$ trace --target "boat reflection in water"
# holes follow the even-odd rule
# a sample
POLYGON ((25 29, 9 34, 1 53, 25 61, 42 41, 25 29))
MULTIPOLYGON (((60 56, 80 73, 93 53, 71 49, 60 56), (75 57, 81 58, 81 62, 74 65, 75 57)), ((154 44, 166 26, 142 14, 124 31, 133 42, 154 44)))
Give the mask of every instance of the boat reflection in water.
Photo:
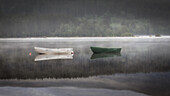
POLYGON ((44 55, 39 55, 35 57, 34 61, 40 61, 49 60, 62 59, 73 59, 73 54, 42 54, 44 55))
POLYGON ((121 53, 119 52, 117 53, 97 53, 99 54, 96 53, 92 54, 91 59, 95 59, 104 58, 114 57, 121 56, 121 53))

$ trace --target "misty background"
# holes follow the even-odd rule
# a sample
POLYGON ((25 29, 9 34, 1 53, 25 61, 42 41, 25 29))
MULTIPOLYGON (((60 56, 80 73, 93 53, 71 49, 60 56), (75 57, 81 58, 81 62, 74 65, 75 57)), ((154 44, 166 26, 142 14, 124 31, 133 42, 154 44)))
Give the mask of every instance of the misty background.
POLYGON ((0 0, 0 37, 41 37, 48 36, 57 37, 55 36, 62 37, 95 36, 123 36, 144 35, 153 35, 157 34, 164 35, 170 35, 170 10, 169 12, 170 6, 170 0, 0 0))

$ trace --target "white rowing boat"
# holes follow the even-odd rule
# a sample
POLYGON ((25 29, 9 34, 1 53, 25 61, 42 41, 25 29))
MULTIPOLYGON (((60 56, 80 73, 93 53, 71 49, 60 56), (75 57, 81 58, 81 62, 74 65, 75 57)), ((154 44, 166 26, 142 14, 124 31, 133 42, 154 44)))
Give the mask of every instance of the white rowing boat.
POLYGON ((33 61, 40 61, 49 60, 62 59, 73 59, 73 54, 62 54, 58 55, 52 54, 46 54, 44 55, 40 55, 36 56, 35 60, 33 61))
POLYGON ((73 54, 73 48, 54 48, 56 49, 48 48, 34 47, 35 51, 42 54, 73 54))

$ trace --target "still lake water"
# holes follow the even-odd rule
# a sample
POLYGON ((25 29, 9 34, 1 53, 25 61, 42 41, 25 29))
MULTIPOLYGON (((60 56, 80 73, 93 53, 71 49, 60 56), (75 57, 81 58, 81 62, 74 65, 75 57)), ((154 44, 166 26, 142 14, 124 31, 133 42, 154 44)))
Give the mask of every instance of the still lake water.
POLYGON ((32 95, 39 96, 87 96, 127 96, 170 96, 170 50, 170 36, 164 36, 162 37, 103 37, 105 38, 99 37, 91 38, 87 37, 81 38, 22 38, 15 39, 15 38, 0 39, 0 96, 28 96, 32 95), (35 62, 34 60, 39 54, 36 53, 34 49, 35 46, 39 47, 58 48, 73 48, 74 52, 73 59, 69 60, 55 60, 43 61, 35 62), (109 47, 121 47, 122 49, 121 54, 93 54, 90 49, 90 46, 109 47), (31 55, 28 53, 32 53, 31 55))

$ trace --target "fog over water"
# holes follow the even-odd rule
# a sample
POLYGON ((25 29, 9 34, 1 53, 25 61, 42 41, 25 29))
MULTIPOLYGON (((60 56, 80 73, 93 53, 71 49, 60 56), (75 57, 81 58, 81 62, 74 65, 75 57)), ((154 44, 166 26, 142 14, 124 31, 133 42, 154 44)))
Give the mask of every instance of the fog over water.
POLYGON ((72 91, 70 94, 73 96, 78 96, 79 93, 73 93, 76 91, 85 92, 84 95, 88 94, 92 96, 96 96, 100 94, 109 93, 105 95, 113 94, 119 94, 114 96, 143 96, 144 94, 148 95, 161 96, 169 96, 170 82, 169 84, 170 76, 170 56, 169 47, 170 37, 167 36, 163 37, 144 37, 119 37, 91 38, 89 37, 79 38, 78 37, 72 38, 17 38, 1 39, 0 42, 0 80, 0 88, 4 90, 0 91, 0 95, 1 94, 12 96, 4 91, 9 89, 12 94, 16 92, 14 91, 18 89, 23 90, 28 90, 22 94, 30 95, 33 93, 27 94, 32 90, 36 90, 33 92, 43 94, 39 91, 43 87, 44 92, 55 95, 59 91, 61 92, 60 96, 67 96, 65 91, 72 91), (35 52, 34 48, 35 46, 39 47, 56 48, 73 48, 74 52, 73 60, 54 60, 34 62, 34 58, 40 54, 35 52), (98 54, 93 54, 91 50, 90 51, 90 46, 109 47, 121 47, 122 49, 120 54, 102 54, 99 57, 98 54), (96 91, 96 94, 92 95, 91 91, 96 91), (101 58, 91 59, 93 56, 101 58), (128 91, 119 91, 121 90, 130 90, 128 91), (29 53, 33 53, 30 57, 29 53), (125 93, 128 95, 121 95, 125 93), (85 88, 93 88, 91 89, 87 89, 85 88))

